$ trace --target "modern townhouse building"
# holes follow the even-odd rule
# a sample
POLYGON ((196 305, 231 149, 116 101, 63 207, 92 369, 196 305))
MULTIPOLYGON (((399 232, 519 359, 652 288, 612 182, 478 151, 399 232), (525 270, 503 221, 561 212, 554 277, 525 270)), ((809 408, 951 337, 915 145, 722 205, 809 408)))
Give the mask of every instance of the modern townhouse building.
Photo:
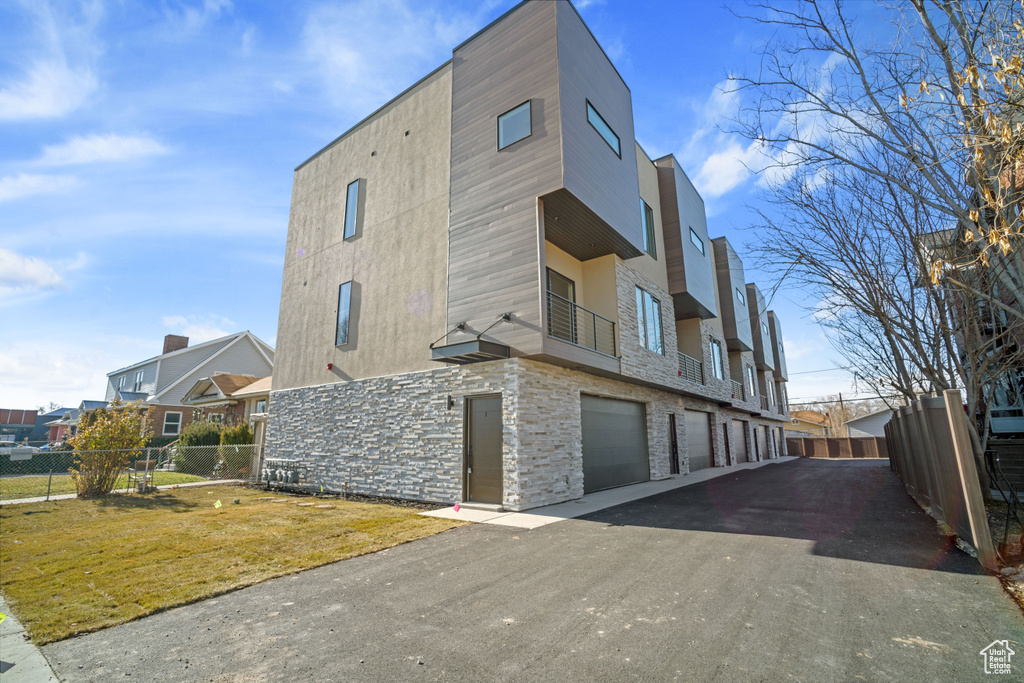
POLYGON ((473 501, 518 510, 575 499, 590 491, 776 456, 784 452, 786 366, 779 323, 756 286, 746 281, 741 258, 725 238, 709 238, 703 201, 673 155, 652 160, 635 141, 630 90, 569 1, 524 1, 452 51, 453 58, 304 162, 295 172, 266 446, 267 457, 286 460, 306 481, 329 489, 444 502, 473 501))

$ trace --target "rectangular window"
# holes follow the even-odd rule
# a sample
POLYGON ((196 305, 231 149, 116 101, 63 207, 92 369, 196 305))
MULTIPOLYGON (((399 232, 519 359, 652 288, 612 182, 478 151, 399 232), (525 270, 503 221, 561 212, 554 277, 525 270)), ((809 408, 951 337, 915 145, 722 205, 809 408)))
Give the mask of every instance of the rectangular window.
POLYGON ((736 292, 737 299, 739 300, 741 304, 745 305, 746 303, 745 297, 743 293, 740 289, 736 288, 735 292, 736 292))
POLYGON ((636 293, 639 333, 641 345, 651 351, 663 355, 663 348, 660 309, 660 302, 643 289, 636 287, 636 293))
POLYGON ((118 388, 119 390, 124 388, 126 382, 127 376, 121 376, 118 380, 118 388))
POLYGON ((351 296, 351 281, 339 286, 339 290, 337 311, 336 346, 344 345, 348 343, 351 296))
POLYGON ((530 136, 532 132, 531 109, 531 103, 529 100, 498 117, 498 151, 530 136))
POLYGON ((137 392, 141 391, 144 375, 144 371, 136 371, 135 378, 133 388, 133 392, 137 392))
POLYGON ((766 386, 768 391, 768 395, 769 401, 771 405, 776 405, 777 403, 774 383, 770 377, 766 377, 766 386))
POLYGON ((747 378, 747 392, 750 397, 758 394, 754 369, 751 365, 745 367, 747 378))
POLYGON ((657 258, 656 250, 655 231, 655 223, 653 210, 645 201, 641 199, 641 208, 643 228, 644 250, 653 257, 657 258))
POLYGON ((177 436, 181 430, 182 412, 168 412, 164 414, 163 433, 164 436, 177 436))
POLYGON ((223 424, 224 419, 224 415, 220 413, 214 413, 209 415, 209 421, 216 423, 223 424))
POLYGON ((266 413, 266 399, 261 399, 256 402, 256 406, 255 411, 257 413, 266 413))
POLYGON ((711 339, 711 351, 712 371, 715 378, 720 379, 724 379, 724 368, 721 343, 715 339, 711 339))
POLYGON ((605 121, 588 100, 586 104, 587 106, 587 117, 589 122, 602 137, 617 155, 621 158, 620 139, 605 121))
POLYGON ((761 327, 765 336, 770 336, 769 328, 768 327, 766 323, 761 323, 761 327))
POLYGON ((344 230, 343 239, 348 239, 352 237, 356 234, 358 215, 358 211, 360 188, 360 180, 357 179, 349 184, 347 188, 344 230))
POLYGON ((703 241, 699 235, 691 228, 689 230, 691 243, 695 245, 704 256, 706 254, 704 245, 703 241))

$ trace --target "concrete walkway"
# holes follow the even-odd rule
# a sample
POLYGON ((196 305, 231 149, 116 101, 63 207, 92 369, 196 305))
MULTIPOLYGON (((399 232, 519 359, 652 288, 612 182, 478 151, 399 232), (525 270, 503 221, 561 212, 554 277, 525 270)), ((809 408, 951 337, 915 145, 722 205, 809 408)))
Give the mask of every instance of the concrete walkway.
MULTIPOLYGON (((246 483, 244 480, 209 480, 211 481, 192 482, 169 485, 162 485, 155 487, 159 490, 168 490, 176 488, 189 488, 216 485, 234 485, 246 483)), ((5 505, 14 505, 21 504, 74 499, 77 498, 77 494, 61 494, 59 495, 51 495, 48 499, 44 496, 9 500, 0 500, 0 506, 5 505)), ((133 491, 122 489, 116 489, 114 493, 122 495, 132 495, 133 491)))
POLYGON ((0 613, 7 616, 0 625, 0 680, 4 683, 40 683, 57 680, 47 661, 39 650, 29 640, 24 629, 14 616, 1 595, 0 597, 0 613))
POLYGON ((587 494, 580 499, 519 512, 473 507, 473 504, 460 505, 459 511, 452 507, 421 513, 427 516, 526 529, 534 529, 563 520, 576 518, 611 507, 713 479, 745 470, 756 469, 766 465, 787 462, 798 458, 791 456, 784 456, 778 459, 740 464, 727 468, 708 468, 684 475, 675 475, 663 480, 645 482, 587 494))
MULTIPOLYGON (((43 648, 58 674, 67 681, 585 681, 701 681, 727 683, 751 681, 987 681, 980 652, 995 640, 1008 640, 1016 653, 1024 652, 1024 617, 997 582, 938 532, 935 522, 912 503, 898 480, 881 461, 800 460, 740 471, 531 530, 490 524, 471 524, 426 539, 272 581, 43 648)), ((1020 680, 1024 664, 1015 658, 1009 680, 1020 680)))

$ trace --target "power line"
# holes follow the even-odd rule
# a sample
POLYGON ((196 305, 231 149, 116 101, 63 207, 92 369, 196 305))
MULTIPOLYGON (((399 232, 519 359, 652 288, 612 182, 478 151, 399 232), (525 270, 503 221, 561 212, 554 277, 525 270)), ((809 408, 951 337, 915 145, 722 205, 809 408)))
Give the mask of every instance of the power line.
POLYGON ((827 372, 843 371, 852 369, 853 366, 846 366, 842 367, 839 367, 827 369, 821 369, 808 371, 794 372, 789 373, 789 375, 797 375, 818 373, 827 372))
MULTIPOLYGON (((831 403, 837 403, 839 399, 825 400, 815 400, 792 399, 788 402, 790 406, 797 405, 813 405, 831 403)), ((903 397, 899 395, 889 395, 891 396, 855 398, 850 399, 844 398, 843 402, 854 402, 893 399, 902 399, 903 397)))

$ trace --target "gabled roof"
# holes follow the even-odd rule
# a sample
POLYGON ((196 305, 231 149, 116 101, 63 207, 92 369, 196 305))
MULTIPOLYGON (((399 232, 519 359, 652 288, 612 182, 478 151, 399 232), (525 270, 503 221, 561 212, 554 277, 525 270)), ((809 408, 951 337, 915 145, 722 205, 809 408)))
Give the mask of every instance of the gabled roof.
POLYGON ((264 378, 260 379, 245 387, 236 391, 232 395, 233 398, 241 398, 263 394, 269 394, 272 382, 272 375, 264 378))
POLYGON ((232 334, 219 338, 153 357, 119 369, 106 374, 109 377, 168 358, 184 355, 195 351, 201 349, 228 341, 233 341, 240 337, 247 336, 251 338, 261 350, 265 353, 264 349, 272 351, 271 347, 247 330, 239 333, 232 334))
POLYGON ((892 408, 885 408, 880 410, 845 421, 843 424, 849 424, 857 422, 885 413, 892 413, 892 408))
POLYGON ((823 414, 816 411, 790 411, 791 418, 822 425, 826 425, 829 420, 827 414, 823 414))
POLYGON ((145 402, 147 398, 147 394, 144 392, 134 392, 118 390, 115 393, 115 397, 120 399, 124 403, 129 403, 139 401, 145 402))
POLYGON ((109 404, 105 401, 96 401, 86 400, 81 403, 79 407, 79 411, 86 411, 86 412, 94 410, 101 408, 104 408, 109 404))
POLYGON ((189 404, 208 403, 228 400, 231 397, 255 384, 270 378, 260 378, 250 375, 246 375, 218 372, 211 376, 203 378, 197 381, 185 396, 184 402, 189 404))

